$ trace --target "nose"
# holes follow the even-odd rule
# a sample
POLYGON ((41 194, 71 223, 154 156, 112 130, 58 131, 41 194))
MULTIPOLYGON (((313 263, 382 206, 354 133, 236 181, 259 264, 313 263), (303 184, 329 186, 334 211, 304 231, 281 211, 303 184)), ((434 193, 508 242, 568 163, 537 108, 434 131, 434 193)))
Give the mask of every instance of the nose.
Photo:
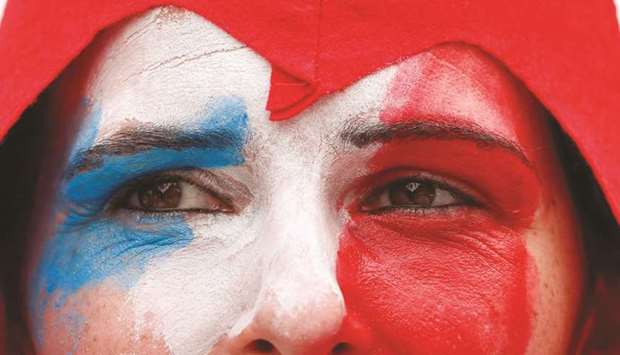
POLYGON ((278 248, 277 256, 270 261, 263 282, 263 287, 246 324, 241 323, 241 331, 230 339, 229 354, 342 354, 344 349, 348 347, 346 343, 338 340, 338 334, 345 316, 345 309, 343 297, 337 284, 329 255, 317 241, 296 244, 288 243, 278 248))
POLYGON ((322 215, 321 209, 311 211, 306 208, 281 209, 265 229, 267 254, 263 272, 262 287, 252 310, 246 313, 245 320, 240 321, 218 345, 213 353, 242 355, 249 354, 297 355, 348 354, 364 354, 364 339, 368 339, 347 314, 343 296, 337 282, 335 268, 338 243, 338 226, 329 224, 329 219, 322 215))
POLYGON ((250 324, 238 335, 232 339, 231 353, 238 354, 276 354, 281 355, 304 354, 344 354, 351 345, 343 339, 339 339, 339 332, 345 316, 341 296, 334 290, 328 289, 326 284, 305 284, 306 288, 288 289, 285 294, 272 291, 267 294, 250 324))
MULTIPOLYGON (((314 332, 307 332, 308 328, 304 329, 297 328, 290 331, 284 330, 285 325, 274 322, 266 324, 259 321, 231 341, 231 347, 221 354, 257 355, 261 354, 282 355, 352 355, 387 354, 374 344, 370 329, 350 316, 346 315, 337 328, 323 327, 324 331, 314 332), (296 330, 302 332, 295 333, 296 330)), ((303 322, 314 323, 315 330, 326 325, 322 314, 313 314, 309 319, 298 319, 303 322)), ((264 320, 269 322, 269 318, 264 320)))

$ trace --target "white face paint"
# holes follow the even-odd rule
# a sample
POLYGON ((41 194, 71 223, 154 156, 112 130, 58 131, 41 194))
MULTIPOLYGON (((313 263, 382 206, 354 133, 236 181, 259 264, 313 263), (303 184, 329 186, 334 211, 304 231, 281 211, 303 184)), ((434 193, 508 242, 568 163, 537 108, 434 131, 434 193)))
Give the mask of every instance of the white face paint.
MULTIPOLYGON (((351 127, 378 126, 382 112, 405 104, 414 95, 420 103, 403 112, 415 117, 454 116, 468 127, 477 127, 517 142, 516 115, 497 103, 506 98, 518 102, 518 94, 493 92, 494 86, 509 85, 501 76, 487 75, 481 84, 470 77, 475 61, 461 68, 429 52, 373 74, 341 92, 326 97, 290 121, 270 123, 266 109, 271 67, 265 60, 209 22, 193 13, 166 8, 153 10, 104 33, 70 69, 52 95, 56 115, 74 114, 83 122, 69 158, 68 169, 78 167, 61 189, 69 197, 48 208, 57 225, 55 234, 45 236, 33 273, 31 321, 40 353, 65 351, 100 352, 101 341, 114 342, 105 349, 111 353, 239 354, 262 350, 264 338, 282 354, 305 353, 339 331, 347 312, 336 274, 339 240, 350 217, 344 207, 360 196, 350 196, 356 182, 370 173, 369 160, 381 148, 379 143, 360 148, 343 141, 342 132, 351 127), (151 215, 129 208, 145 201, 135 191, 136 182, 155 176, 182 177, 181 213, 151 215), (114 186, 95 216, 80 219, 95 201, 83 196, 98 195, 101 185, 114 186), (181 137, 180 146, 143 149, 145 143, 181 137), (193 147, 196 138, 205 146, 204 136, 210 136, 217 148, 193 147), (394 91, 392 85, 403 77, 412 83, 394 91), (83 106, 70 102, 77 86, 83 106), (106 152, 93 157, 83 153, 95 147, 106 152), (167 234, 185 236, 173 241, 161 237, 167 234), (109 143, 117 141, 115 158, 109 143), (118 234, 130 236, 115 244, 118 234), (395 99, 386 102, 387 95, 396 95, 395 99), (205 205, 217 211, 204 212, 205 205)), ((451 204, 455 197, 445 190, 437 190, 439 204, 451 204)), ((331 343, 324 353, 337 348, 331 343)))
MULTIPOLYGON (((126 129, 154 126, 181 129, 202 125, 210 104, 226 98, 241 98, 247 111, 249 135, 243 149, 245 163, 241 166, 228 166, 212 171, 215 175, 244 187, 235 198, 250 201, 238 215, 198 214, 185 218, 194 235, 189 245, 147 262, 141 274, 128 291, 126 301, 135 315, 134 334, 136 342, 146 331, 162 337, 171 352, 179 354, 201 354, 213 348, 218 341, 252 332, 252 323, 272 322, 271 329, 283 329, 282 339, 294 335, 289 347, 336 332, 345 313, 344 304, 335 276, 336 251, 344 217, 333 203, 333 195, 365 171, 367 154, 356 154, 354 159, 345 159, 346 148, 337 137, 345 118, 362 118, 368 123, 378 119, 384 92, 396 69, 386 70, 313 107, 292 121, 275 125, 269 121, 266 106, 271 70, 267 62, 218 28, 195 14, 166 9, 157 9, 125 24, 117 31, 107 33, 90 50, 81 66, 90 66, 90 77, 85 82, 84 96, 89 112, 80 133, 97 131, 92 145, 103 143, 126 129), (315 318, 316 312, 325 313, 327 317, 315 318)), ((89 293, 80 297, 88 299, 104 292, 91 286, 89 293)), ((233 345, 224 344, 219 352, 228 353, 233 345)), ((119 288, 106 282, 103 288, 119 288)))
MULTIPOLYGON (((194 233, 194 239, 190 245, 163 259, 152 260, 129 294, 139 319, 153 313, 162 325, 160 331, 173 353, 198 354, 210 349, 222 338, 247 332, 251 322, 273 322, 270 328, 283 330, 303 342, 337 331, 345 311, 343 299, 335 278, 336 251, 343 220, 326 195, 324 180, 334 178, 325 174, 327 165, 335 163, 343 150, 330 147, 343 121, 333 116, 377 116, 384 99, 376 92, 384 92, 394 70, 387 70, 374 80, 365 81, 315 107, 289 123, 275 125, 269 121, 265 107, 269 88, 270 66, 261 58, 213 25, 192 14, 181 15, 185 21, 167 22, 154 30, 145 32, 140 42, 149 47, 155 47, 151 41, 168 40, 144 62, 138 59, 145 49, 130 40, 141 26, 154 26, 160 13, 156 11, 126 27, 108 53, 124 53, 104 62, 92 96, 111 105, 111 110, 104 108, 101 126, 111 133, 129 123, 121 117, 131 117, 135 122, 178 125, 187 123, 182 119, 195 116, 211 98, 234 96, 243 98, 247 106, 250 136, 244 148, 247 166, 223 169, 221 173, 243 184, 251 191, 260 191, 238 217, 199 216, 188 221, 194 233), (317 310, 331 316, 320 319, 312 316, 317 310), (179 87, 166 85, 173 76, 179 87)), ((360 157, 357 162, 347 161, 348 168, 364 169, 365 160, 360 157)), ((358 174, 347 173, 343 178, 352 179, 358 174)))

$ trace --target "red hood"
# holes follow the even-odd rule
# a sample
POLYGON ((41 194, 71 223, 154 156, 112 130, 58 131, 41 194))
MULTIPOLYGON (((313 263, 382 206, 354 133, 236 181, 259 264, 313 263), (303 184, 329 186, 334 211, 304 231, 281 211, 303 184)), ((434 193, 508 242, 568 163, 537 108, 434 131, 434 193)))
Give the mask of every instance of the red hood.
POLYGON ((344 88, 367 74, 442 42, 463 41, 480 47, 496 57, 510 68, 551 112, 565 131, 575 142, 596 176, 616 217, 620 221, 620 145, 616 143, 620 134, 620 37, 612 0, 565 1, 559 0, 477 0, 473 1, 435 0, 384 1, 370 0, 193 0, 9 0, 0 30, 0 140, 6 134, 27 107, 92 40, 98 31, 122 19, 158 5, 171 4, 197 12, 248 45, 273 64, 273 71, 268 108, 275 120, 288 118, 303 110, 324 95, 344 88))

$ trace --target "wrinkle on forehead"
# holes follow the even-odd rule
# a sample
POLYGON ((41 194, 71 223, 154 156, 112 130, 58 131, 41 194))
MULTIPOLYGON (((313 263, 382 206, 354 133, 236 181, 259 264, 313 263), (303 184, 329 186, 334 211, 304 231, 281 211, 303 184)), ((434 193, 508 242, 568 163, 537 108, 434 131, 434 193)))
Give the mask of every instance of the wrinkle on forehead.
POLYGON ((473 81, 477 82, 481 87, 492 92, 500 85, 500 82, 506 82, 510 75, 501 65, 489 55, 476 47, 463 43, 451 43, 432 48, 428 53, 434 58, 473 81))
POLYGON ((182 64, 184 60, 191 60, 219 52, 223 53, 247 47, 228 35, 224 31, 198 15, 191 12, 165 7, 153 10, 142 16, 132 19, 109 31, 104 33, 104 42, 113 40, 114 44, 103 57, 104 61, 109 62, 113 66, 117 64, 132 65, 130 63, 115 61, 121 51, 125 57, 129 53, 133 55, 135 59, 142 59, 135 62, 136 66, 143 67, 145 72, 169 64, 173 66, 182 64), (168 45, 158 49, 158 45, 165 44, 159 40, 168 36, 175 36, 176 51, 171 51, 168 45), (148 56, 143 56, 145 47, 148 47, 148 56), (200 39, 200 46, 195 46, 195 39, 200 39), (156 32, 158 36, 151 36, 156 32), (179 54, 179 49, 183 50, 179 54))

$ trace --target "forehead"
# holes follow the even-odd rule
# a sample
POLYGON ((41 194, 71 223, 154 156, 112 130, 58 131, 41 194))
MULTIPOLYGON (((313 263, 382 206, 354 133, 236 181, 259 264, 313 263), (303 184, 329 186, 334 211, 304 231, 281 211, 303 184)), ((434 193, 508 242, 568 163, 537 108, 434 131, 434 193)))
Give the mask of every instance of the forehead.
POLYGON ((288 122, 276 124, 268 122, 269 113, 265 109, 269 91, 271 67, 263 58, 205 19, 191 12, 170 8, 158 8, 104 32, 73 66, 63 80, 56 101, 67 101, 62 93, 77 87, 82 100, 87 102, 90 113, 85 120, 96 126, 96 140, 101 140, 125 127, 143 124, 183 126, 202 120, 211 107, 222 98, 233 97, 242 101, 247 111, 249 129, 255 136, 304 132, 312 137, 333 134, 353 121, 357 124, 403 119, 434 120, 438 121, 453 120, 458 124, 483 127, 488 131, 517 140, 521 136, 519 127, 529 114, 522 108, 531 106, 528 95, 524 94, 517 83, 500 65, 473 47, 455 44, 434 48, 367 76, 342 92, 331 94, 288 122))

